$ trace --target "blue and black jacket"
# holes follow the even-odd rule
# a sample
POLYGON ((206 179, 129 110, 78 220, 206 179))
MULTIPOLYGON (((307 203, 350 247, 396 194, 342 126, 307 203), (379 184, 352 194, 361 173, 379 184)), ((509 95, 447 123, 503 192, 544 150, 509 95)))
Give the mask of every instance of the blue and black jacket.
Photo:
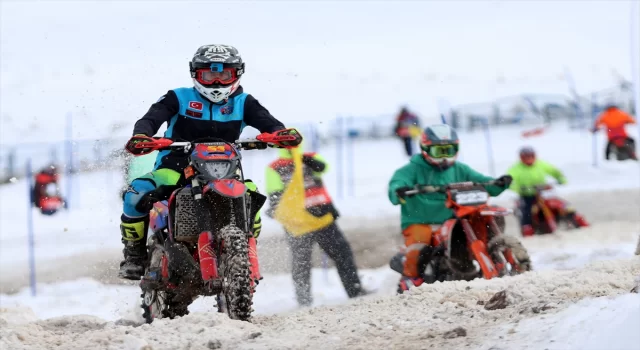
MULTIPOLYGON (((173 89, 169 91, 150 107, 149 111, 135 124, 133 134, 155 135, 164 122, 168 123, 164 136, 179 141, 193 141, 197 139, 209 137, 219 138, 232 143, 238 139, 244 127, 248 125, 257 129, 261 132, 272 132, 286 128, 283 124, 274 117, 251 95, 243 92, 242 86, 232 95, 226 103, 214 104, 199 94, 194 87, 173 89)), ((188 165, 186 153, 166 150, 159 153, 154 169, 167 168, 181 172, 188 165)))

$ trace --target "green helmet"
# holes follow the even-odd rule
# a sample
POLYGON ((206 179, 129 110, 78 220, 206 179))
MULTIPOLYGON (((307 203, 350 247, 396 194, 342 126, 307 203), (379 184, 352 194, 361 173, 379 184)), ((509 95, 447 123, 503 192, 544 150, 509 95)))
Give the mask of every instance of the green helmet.
POLYGON ((424 130, 421 138, 420 145, 424 159, 430 164, 444 170, 454 164, 458 154, 459 148, 459 139, 455 130, 446 124, 439 124, 435 125, 427 126, 424 130))

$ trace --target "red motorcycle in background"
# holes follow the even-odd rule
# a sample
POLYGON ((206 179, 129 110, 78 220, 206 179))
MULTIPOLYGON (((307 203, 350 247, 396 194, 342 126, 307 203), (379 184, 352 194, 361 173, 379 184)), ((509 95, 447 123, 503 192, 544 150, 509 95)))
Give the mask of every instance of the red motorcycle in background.
POLYGON ((249 191, 245 182, 239 150, 265 149, 269 147, 288 148, 280 142, 295 141, 295 136, 263 133, 255 139, 231 143, 216 139, 212 141, 177 142, 164 138, 152 138, 147 142, 137 143, 136 148, 145 149, 143 155, 157 150, 180 149, 189 154, 189 164, 184 171, 186 185, 162 186, 144 196, 142 200, 145 208, 150 208, 150 227, 152 231, 147 243, 149 260, 146 267, 145 274, 141 280, 143 317, 149 324, 156 318, 182 316, 188 313, 188 307, 198 296, 216 296, 219 312, 227 312, 231 319, 248 320, 251 316, 253 295, 260 276, 256 244, 252 231, 254 218, 266 200, 265 196, 255 191, 249 191))
MULTIPOLYGON (((571 229, 590 226, 583 216, 577 213, 575 209, 569 206, 568 202, 560 198, 554 190, 554 187, 550 184, 546 184, 532 187, 531 189, 535 190, 536 203, 532 208, 532 225, 536 233, 541 234, 549 234, 555 232, 560 224, 564 225, 567 229, 571 229)), ((521 220, 523 213, 520 211, 522 198, 515 202, 514 214, 521 220)))
POLYGON ((53 165, 48 165, 39 172, 34 175, 34 184, 31 195, 31 201, 34 206, 40 209, 40 212, 44 215, 53 215, 59 210, 66 207, 66 202, 62 197, 58 183, 59 179, 57 168, 53 165))
MULTIPOLYGON (((433 233, 431 245, 440 249, 440 253, 435 255, 424 269, 422 279, 427 283, 480 278, 490 279, 510 275, 515 275, 531 270, 531 263, 528 253, 517 237, 503 235, 504 220, 496 220, 512 213, 511 209, 488 205, 489 195, 484 186, 495 184, 491 182, 483 183, 461 182, 442 186, 419 185, 405 192, 407 196, 438 192, 446 194, 445 206, 454 210, 454 217, 441 224, 433 233)), ((393 270, 402 274, 404 253, 400 252, 391 259, 390 266, 393 270)), ((401 293, 409 288, 401 279, 398 292, 401 293)))

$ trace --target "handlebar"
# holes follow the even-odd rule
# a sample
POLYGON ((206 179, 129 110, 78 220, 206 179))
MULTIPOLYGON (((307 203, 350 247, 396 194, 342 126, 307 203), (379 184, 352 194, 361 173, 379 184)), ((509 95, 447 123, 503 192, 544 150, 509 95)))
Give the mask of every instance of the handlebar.
MULTIPOLYGON (((237 140, 234 142, 227 142, 237 148, 247 150, 273 148, 291 148, 291 146, 284 146, 280 142, 294 141, 296 136, 286 135, 275 135, 267 133, 263 133, 252 139, 237 140)), ((150 153, 157 150, 176 149, 183 149, 187 153, 196 143, 215 142, 217 141, 195 141, 191 142, 187 141, 175 141, 169 138, 157 137, 150 137, 148 141, 144 141, 136 143, 134 148, 145 151, 135 155, 142 155, 150 153)))
POLYGON ((543 185, 525 186, 520 186, 520 190, 524 190, 525 191, 529 190, 540 191, 553 189, 553 184, 548 184, 548 183, 543 185))
POLYGON ((443 185, 438 186, 434 185, 416 185, 412 187, 402 187, 397 189, 396 192, 404 192, 404 196, 411 196, 419 194, 428 193, 444 193, 450 190, 459 189, 465 189, 476 186, 480 186, 497 185, 496 179, 491 181, 482 183, 468 182, 464 182, 452 183, 447 185, 443 185))

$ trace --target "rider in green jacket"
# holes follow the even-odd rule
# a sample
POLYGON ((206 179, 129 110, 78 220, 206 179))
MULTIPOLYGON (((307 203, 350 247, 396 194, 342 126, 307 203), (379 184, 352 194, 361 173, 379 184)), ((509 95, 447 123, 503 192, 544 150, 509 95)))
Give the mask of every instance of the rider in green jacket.
POLYGON ((551 176, 557 180, 558 184, 566 184, 566 178, 559 169, 547 162, 536 158, 535 150, 531 147, 527 146, 520 149, 520 161, 514 165, 508 170, 508 174, 512 176, 513 180, 511 184, 510 189, 520 195, 521 199, 520 209, 522 213, 521 228, 523 236, 532 236, 534 232, 533 224, 531 214, 532 208, 536 201, 536 186, 545 185, 547 176, 551 176))
MULTIPOLYGON (((431 237, 434 230, 433 225, 438 225, 453 217, 453 211, 445 206, 446 195, 441 193, 431 193, 405 197, 403 188, 419 185, 445 185, 457 182, 488 182, 494 179, 481 174, 472 169, 467 165, 456 161, 459 148, 459 141, 456 131, 445 124, 429 126, 425 129, 421 138, 421 154, 415 155, 411 158, 409 163, 396 171, 389 182, 388 195, 391 202, 395 205, 401 204, 401 227, 407 249, 405 256, 404 270, 403 274, 405 278, 409 278, 414 285, 423 284, 418 267, 418 259, 424 262, 430 260, 434 253, 434 249, 431 245, 431 237)), ((498 185, 485 186, 491 196, 497 196, 507 188, 511 181, 511 176, 505 175, 496 180, 498 185)))

